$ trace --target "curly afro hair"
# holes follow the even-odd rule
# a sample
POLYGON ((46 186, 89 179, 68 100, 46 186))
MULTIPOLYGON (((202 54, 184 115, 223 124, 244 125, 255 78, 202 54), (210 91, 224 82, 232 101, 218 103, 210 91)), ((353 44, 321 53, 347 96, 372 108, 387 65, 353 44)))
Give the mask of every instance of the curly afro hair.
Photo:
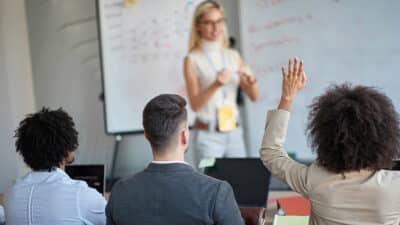
POLYGON ((78 133, 75 129, 73 120, 63 109, 53 110, 53 111, 47 108, 44 108, 36 113, 28 115, 25 119, 21 121, 18 128, 15 132, 16 142, 16 151, 21 154, 26 164, 35 171, 42 170, 46 170, 50 171, 54 168, 59 166, 68 155, 68 152, 75 151, 78 146, 78 133))
POLYGON ((374 88, 362 86, 353 86, 350 84, 346 83, 341 85, 334 85, 329 87, 324 95, 315 98, 310 107, 310 113, 308 119, 307 133, 313 151, 317 153, 317 162, 329 171, 336 173, 340 173, 352 171, 358 171, 362 169, 377 170, 391 168, 393 159, 399 157, 400 145, 400 140, 399 117, 390 99, 385 95, 374 88))

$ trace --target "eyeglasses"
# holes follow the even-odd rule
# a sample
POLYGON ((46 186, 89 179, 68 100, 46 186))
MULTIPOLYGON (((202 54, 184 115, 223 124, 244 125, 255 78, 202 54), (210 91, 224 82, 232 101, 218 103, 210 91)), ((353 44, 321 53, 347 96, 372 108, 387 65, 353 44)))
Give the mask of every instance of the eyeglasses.
POLYGON ((202 20, 198 23, 206 26, 219 26, 225 23, 226 21, 225 17, 214 21, 212 20, 202 20))

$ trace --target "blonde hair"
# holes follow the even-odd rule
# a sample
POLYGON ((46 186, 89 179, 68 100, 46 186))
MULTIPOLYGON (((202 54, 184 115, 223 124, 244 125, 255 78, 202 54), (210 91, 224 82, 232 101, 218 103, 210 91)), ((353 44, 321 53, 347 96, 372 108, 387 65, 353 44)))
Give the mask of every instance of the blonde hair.
MULTIPOLYGON (((219 4, 214 1, 206 0, 199 4, 196 9, 193 16, 189 42, 189 52, 199 47, 200 46, 201 38, 198 32, 197 31, 196 27, 200 20, 202 16, 210 10, 212 9, 216 9, 220 10, 223 15, 225 14, 223 9, 219 4)), ((228 47, 229 45, 229 41, 228 30, 226 24, 224 24, 223 33, 223 46, 228 47)))

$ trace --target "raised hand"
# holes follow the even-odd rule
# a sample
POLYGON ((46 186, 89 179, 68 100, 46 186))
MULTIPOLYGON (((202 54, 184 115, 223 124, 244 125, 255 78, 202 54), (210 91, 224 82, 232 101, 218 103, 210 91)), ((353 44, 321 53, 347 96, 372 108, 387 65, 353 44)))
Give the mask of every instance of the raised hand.
POLYGON ((293 101, 298 92, 305 86, 307 80, 306 75, 303 69, 303 60, 299 60, 296 58, 289 60, 288 67, 287 71, 283 65, 282 70, 282 77, 283 75, 282 90, 281 101, 279 105, 280 109, 290 110, 293 101))

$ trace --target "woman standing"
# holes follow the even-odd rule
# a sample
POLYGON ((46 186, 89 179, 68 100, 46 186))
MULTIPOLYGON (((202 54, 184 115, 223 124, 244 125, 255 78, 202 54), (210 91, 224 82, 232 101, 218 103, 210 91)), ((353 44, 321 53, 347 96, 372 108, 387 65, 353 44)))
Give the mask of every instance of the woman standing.
POLYGON ((228 47, 228 34, 225 21, 224 12, 221 6, 213 1, 204 1, 198 5, 194 13, 189 44, 189 52, 184 61, 184 72, 190 104, 192 109, 196 112, 196 120, 194 125, 195 131, 195 150, 199 160, 204 159, 222 157, 246 157, 246 152, 243 139, 242 128, 239 122, 239 112, 236 100, 237 92, 239 86, 249 98, 254 102, 259 96, 257 81, 250 69, 245 65, 238 52, 228 47))

